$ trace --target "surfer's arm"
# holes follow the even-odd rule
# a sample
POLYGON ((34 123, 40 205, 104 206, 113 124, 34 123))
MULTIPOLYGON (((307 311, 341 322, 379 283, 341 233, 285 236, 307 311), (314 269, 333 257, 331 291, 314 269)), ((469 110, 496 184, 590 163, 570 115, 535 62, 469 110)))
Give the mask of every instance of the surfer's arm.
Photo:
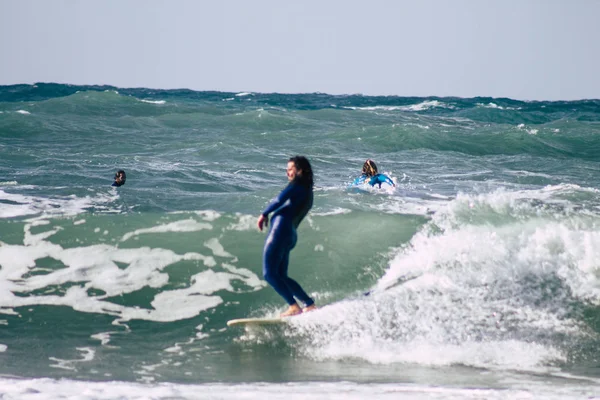
POLYGON ((296 185, 290 184, 284 188, 276 198, 274 198, 261 214, 257 222, 258 227, 262 232, 263 225, 268 227, 268 215, 272 212, 277 210, 280 208, 298 192, 296 185))
POLYGON ((384 182, 386 182, 391 185, 394 186, 395 186, 395 184, 391 178, 386 175, 382 175, 382 177, 384 180, 384 182))
POLYGON ((387 176, 383 174, 379 174, 373 177, 372 177, 369 183, 372 187, 373 186, 377 184, 381 189, 381 184, 383 183, 387 183, 393 186, 395 186, 395 184, 392 179, 387 176))
POLYGON ((284 205, 284 203, 292 197, 295 191, 295 185, 290 184, 283 189, 277 197, 275 197, 262 213, 262 215, 266 216, 279 208, 284 205))
POLYGON ((358 177, 354 179, 354 181, 348 186, 356 186, 364 183, 367 177, 365 176, 367 175, 362 175, 358 177))

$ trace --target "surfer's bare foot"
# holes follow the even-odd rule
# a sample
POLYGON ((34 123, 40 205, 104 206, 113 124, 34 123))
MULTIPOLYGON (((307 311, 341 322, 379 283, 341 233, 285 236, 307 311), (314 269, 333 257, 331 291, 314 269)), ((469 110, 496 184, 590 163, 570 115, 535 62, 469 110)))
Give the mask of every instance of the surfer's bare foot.
POLYGON ((311 305, 306 307, 302 310, 304 313, 316 310, 317 308, 318 307, 314 304, 311 305))
POLYGON ((285 317, 297 315, 302 313, 302 309, 296 304, 292 304, 294 305, 289 306, 289 308, 284 312, 280 314, 280 317, 285 317))

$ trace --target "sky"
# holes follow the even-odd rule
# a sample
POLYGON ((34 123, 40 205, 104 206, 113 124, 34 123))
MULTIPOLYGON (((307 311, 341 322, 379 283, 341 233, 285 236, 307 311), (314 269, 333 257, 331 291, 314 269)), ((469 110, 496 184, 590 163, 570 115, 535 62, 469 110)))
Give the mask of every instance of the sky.
POLYGON ((502 97, 524 100, 600 99, 600 0, 229 0, 0 0, 0 85, 42 82, 170 89, 177 88, 239 92, 313 93, 415 96, 502 97))

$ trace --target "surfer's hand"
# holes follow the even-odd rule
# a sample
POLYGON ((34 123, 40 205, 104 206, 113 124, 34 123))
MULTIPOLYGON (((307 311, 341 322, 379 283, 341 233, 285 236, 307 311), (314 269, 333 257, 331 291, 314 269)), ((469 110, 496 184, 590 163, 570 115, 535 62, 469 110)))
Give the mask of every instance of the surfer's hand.
POLYGON ((266 228, 268 225, 268 216, 263 215, 261 214, 258 219, 257 224, 258 227, 261 232, 263 229, 263 223, 266 228))

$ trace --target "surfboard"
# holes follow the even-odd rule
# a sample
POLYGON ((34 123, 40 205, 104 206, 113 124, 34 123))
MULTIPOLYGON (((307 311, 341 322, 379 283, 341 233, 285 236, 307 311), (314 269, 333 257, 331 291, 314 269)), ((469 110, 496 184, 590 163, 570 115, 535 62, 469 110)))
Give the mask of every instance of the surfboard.
POLYGON ((283 324, 287 322, 287 318, 273 317, 275 318, 247 318, 235 319, 227 321, 227 326, 231 327, 236 326, 255 326, 276 325, 283 324))

